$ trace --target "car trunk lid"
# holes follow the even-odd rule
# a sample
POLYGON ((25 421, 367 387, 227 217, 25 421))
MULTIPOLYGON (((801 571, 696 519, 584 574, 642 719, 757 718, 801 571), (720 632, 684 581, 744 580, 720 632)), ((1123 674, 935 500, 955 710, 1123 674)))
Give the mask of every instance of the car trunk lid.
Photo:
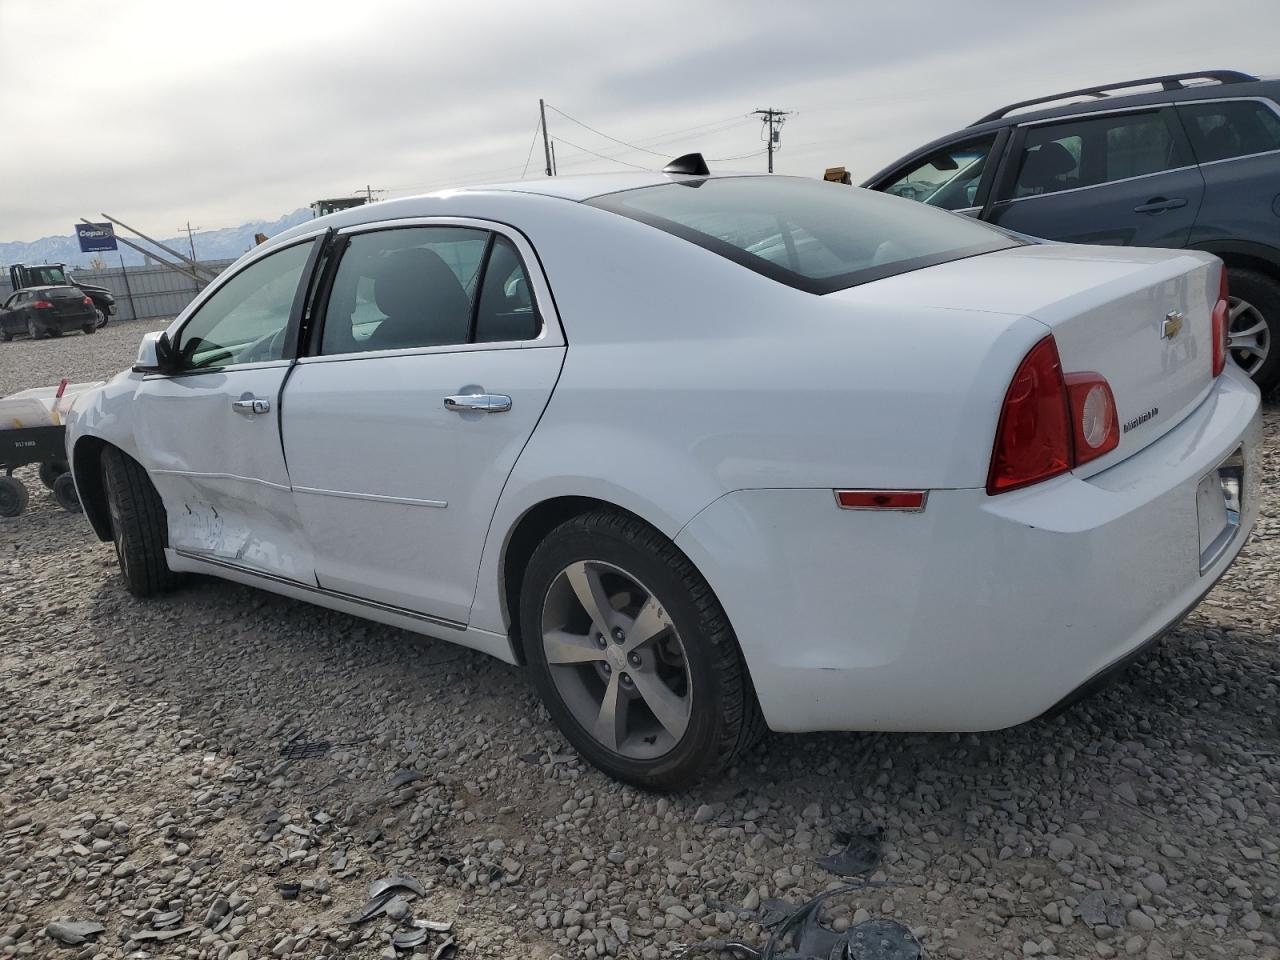
POLYGON ((1212 383, 1212 310, 1218 298, 1221 267, 1215 258, 1196 252, 1051 244, 1034 244, 948 263, 855 288, 858 299, 907 298, 914 304, 1029 316, 1045 325, 1055 338, 1064 373, 1096 372, 1107 379, 1116 401, 1121 433, 1117 449, 1075 469, 1077 476, 1088 476, 1138 452, 1177 425, 1202 402, 1212 383))

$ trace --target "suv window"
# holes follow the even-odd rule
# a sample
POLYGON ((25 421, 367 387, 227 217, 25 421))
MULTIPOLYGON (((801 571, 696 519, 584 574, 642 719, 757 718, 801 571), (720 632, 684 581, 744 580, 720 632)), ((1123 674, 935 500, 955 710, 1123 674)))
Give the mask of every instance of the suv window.
POLYGON ((320 353, 328 355, 379 350, 461 344, 469 341, 473 298, 489 233, 480 229, 452 227, 410 227, 375 231, 352 236, 339 263, 325 316, 320 353))
POLYGON ((498 342, 530 340, 539 336, 541 321, 532 301, 528 276, 514 244, 505 236, 495 235, 488 263, 483 272, 483 281, 476 317, 475 342, 498 342))
POLYGON ((314 244, 314 239, 285 248, 252 263, 218 288, 179 331, 177 347, 183 369, 196 369, 281 359, 293 302, 314 244))
POLYGON ((944 148, 898 174, 882 188, 883 192, 950 210, 957 210, 974 206, 981 178, 995 139, 994 134, 944 148))
POLYGON ((779 176, 716 177, 626 190, 587 200, 589 204, 645 223, 688 241, 776 281, 812 293, 824 294, 881 278, 965 257, 1021 245, 1019 241, 982 223, 918 205, 905 204, 874 191, 804 178, 779 176))
POLYGON ((1111 114, 1031 127, 1027 130, 1022 161, 1013 193, 1014 198, 1042 195, 1170 170, 1188 165, 1190 161, 1163 111, 1150 111, 1139 113, 1111 114))
POLYGON ((1280 150, 1280 116, 1264 102, 1256 100, 1234 100, 1178 105, 1196 156, 1201 163, 1280 150))

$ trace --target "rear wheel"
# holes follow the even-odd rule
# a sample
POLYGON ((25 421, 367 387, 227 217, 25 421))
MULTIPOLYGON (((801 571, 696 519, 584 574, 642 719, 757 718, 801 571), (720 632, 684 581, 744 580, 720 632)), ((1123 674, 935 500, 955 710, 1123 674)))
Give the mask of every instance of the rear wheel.
POLYGON ((148 597, 172 588, 180 579, 168 567, 164 554, 167 543, 167 520, 163 503, 145 471, 138 463, 113 447, 103 453, 103 476, 115 547, 123 579, 129 592, 138 597, 148 597))
POLYGON ((0 332, 0 338, 2 338, 4 342, 11 342, 14 338, 14 333, 4 330, 0 332))
POLYGON ((1280 344, 1276 341, 1280 333, 1280 283, 1265 274, 1245 269, 1228 269, 1229 296, 1229 351, 1234 360, 1254 381, 1264 393, 1270 392, 1280 381, 1280 344))
POLYGON ((522 589, 520 617, 524 651, 543 702, 565 735, 585 758, 613 777, 645 788, 680 791, 731 764, 763 732, 763 722, 738 645, 724 612, 705 580, 669 539, 637 519, 609 510, 600 510, 570 520, 553 530, 532 554, 522 589))
POLYGON ((82 512, 82 508, 72 475, 68 472, 59 476, 52 487, 53 495, 61 507, 69 512, 82 512))
POLYGON ((42 338, 42 333, 37 327, 34 320, 28 317, 26 324, 28 336, 33 340, 37 340, 42 338))
POLYGON ((0 517, 16 517, 24 511, 29 501, 29 495, 24 483, 11 476, 0 476, 0 517))
POLYGON ((96 333, 98 328, 98 324, 94 323, 83 324, 81 328, 84 334, 88 335, 96 333))

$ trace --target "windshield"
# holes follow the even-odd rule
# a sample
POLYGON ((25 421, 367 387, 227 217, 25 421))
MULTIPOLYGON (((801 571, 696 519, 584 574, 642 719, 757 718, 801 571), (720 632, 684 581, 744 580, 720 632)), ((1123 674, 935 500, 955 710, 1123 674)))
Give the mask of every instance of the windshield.
POLYGON ((609 194, 587 201, 592 205, 639 220, 694 243, 775 280, 812 293, 826 293, 895 274, 1022 244, 980 222, 859 188, 796 177, 757 176, 684 181, 609 194))

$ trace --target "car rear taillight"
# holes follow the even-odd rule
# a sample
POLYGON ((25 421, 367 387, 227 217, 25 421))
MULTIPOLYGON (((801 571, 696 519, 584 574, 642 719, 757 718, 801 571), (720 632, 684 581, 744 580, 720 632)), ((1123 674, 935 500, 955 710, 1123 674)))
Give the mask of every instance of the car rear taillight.
POLYGON ((1006 394, 999 421, 987 485, 988 494, 1004 492, 1044 480, 1067 471, 1071 465, 1071 428, 1069 424, 1066 390, 1056 343, 1051 334, 1036 344, 1024 359, 1015 374, 1006 394))
POLYGON ((1120 431, 1116 404, 1108 382, 1097 373, 1071 373, 1064 377, 1069 400, 1073 433, 1074 466, 1080 465, 1110 452, 1118 445, 1120 431))
POLYGON ((45 300, 38 300, 33 302, 32 306, 36 309, 51 309, 55 306, 52 302, 45 300))
POLYGON ((1020 364, 1007 391, 999 419, 986 490, 992 495, 1024 487, 1054 477, 1116 449, 1120 433, 1116 403, 1107 379, 1093 372, 1063 374, 1055 339, 1050 334, 1036 344, 1020 364))
POLYGON ((85 296, 82 301, 86 305, 92 306, 93 302, 89 296, 85 296))
POLYGON ((1212 313, 1212 376, 1217 378, 1223 371, 1225 366, 1229 333, 1229 300, 1227 271, 1224 265, 1221 270, 1219 296, 1212 313))

